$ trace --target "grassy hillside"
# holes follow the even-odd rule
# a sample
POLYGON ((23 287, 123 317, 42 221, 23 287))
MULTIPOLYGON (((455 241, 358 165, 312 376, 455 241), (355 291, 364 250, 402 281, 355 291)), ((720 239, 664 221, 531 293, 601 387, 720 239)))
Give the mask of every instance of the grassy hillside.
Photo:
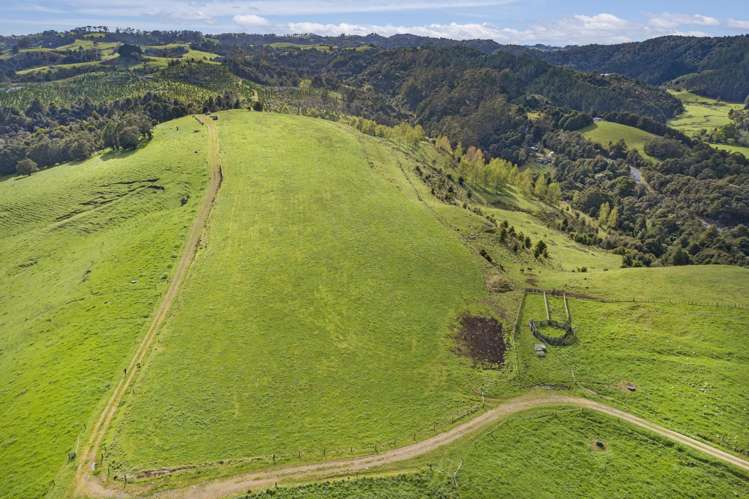
MULTIPOLYGON (((749 334, 749 310, 676 304, 606 303, 584 300, 568 300, 578 340, 572 346, 550 347, 546 358, 537 358, 532 347, 537 342, 527 325, 528 321, 546 319, 542 295, 529 295, 526 299, 520 345, 522 379, 529 385, 566 386, 623 406, 632 412, 682 433, 696 436, 743 454, 749 453, 749 435, 744 416, 749 410, 749 398, 741 380, 749 378, 749 334), (624 387, 628 383, 634 383, 637 391, 631 392, 624 387)), ((549 299, 554 318, 564 321, 564 308, 560 298, 549 299)))
POLYGON ((407 158, 346 126, 303 117, 239 111, 220 114, 219 126, 225 179, 215 207, 205 249, 200 255, 154 352, 114 425, 107 446, 107 459, 128 470, 254 457, 262 462, 323 459, 363 452, 422 437, 477 409, 480 386, 489 392, 504 373, 473 368, 470 361, 455 354, 451 330, 457 315, 469 308, 475 309, 486 296, 480 260, 415 197, 399 170, 399 163, 408 166, 407 158))
POLYGON ((591 141, 607 147, 623 139, 629 149, 635 149, 646 158, 653 159, 646 154, 644 148, 645 144, 658 137, 655 135, 637 128, 617 123, 606 121, 599 121, 588 127, 582 131, 583 135, 591 141))
POLYGON ((713 305, 718 304, 729 307, 737 304, 745 307, 749 306, 749 269, 735 266, 716 265, 689 266, 613 269, 609 271, 595 271, 584 273, 561 273, 539 268, 539 278, 545 287, 570 290, 580 293, 614 300, 646 302, 675 302, 713 305))
POLYGON ((68 452, 74 452, 89 427, 95 410, 120 374, 167 283, 173 259, 178 253, 207 176, 205 134, 191 117, 157 127, 153 141, 132 154, 100 156, 79 164, 65 165, 32 175, 0 181, 0 330, 0 495, 14 497, 42 497, 60 476, 70 472, 72 464, 65 466, 68 452), (180 206, 181 196, 191 196, 186 206, 180 206))
POLYGON ((749 147, 732 145, 724 144, 711 144, 714 148, 724 150, 733 153, 737 153, 742 154, 749 159, 749 147))
POLYGON ((638 497, 744 497, 749 478, 650 434, 627 427, 606 416, 575 409, 541 409, 511 417, 473 439, 443 449, 406 466, 416 472, 405 476, 353 479, 259 492, 248 497, 301 498, 325 497, 332 498, 364 497, 371 498, 454 497, 475 498, 498 497, 539 498, 575 497, 617 498, 638 497), (601 442, 605 448, 599 449, 595 442, 601 442))
POLYGON ((217 94, 214 91, 192 84, 166 79, 146 79, 126 72, 112 73, 96 73, 85 74, 67 79, 42 83, 14 84, 0 89, 0 105, 24 110, 36 98, 45 105, 54 103, 59 106, 70 106, 83 99, 90 99, 96 104, 118 99, 141 96, 148 92, 180 98, 188 101, 201 102, 217 94))
POLYGON ((688 135, 694 135, 704 129, 708 131, 729 124, 730 120, 728 114, 731 109, 742 109, 744 105, 736 103, 731 103, 697 95, 687 91, 671 91, 671 93, 681 101, 685 108, 685 112, 673 119, 669 121, 669 126, 677 129, 688 135))

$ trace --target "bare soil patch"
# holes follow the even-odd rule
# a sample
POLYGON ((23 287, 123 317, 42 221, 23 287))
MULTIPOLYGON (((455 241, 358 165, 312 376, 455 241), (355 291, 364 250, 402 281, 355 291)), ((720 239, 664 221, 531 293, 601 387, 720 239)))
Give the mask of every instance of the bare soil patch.
POLYGON ((463 315, 460 320, 460 329, 457 334, 458 352, 468 356, 477 362, 499 365, 503 364, 506 347, 502 326, 496 319, 489 317, 463 315))

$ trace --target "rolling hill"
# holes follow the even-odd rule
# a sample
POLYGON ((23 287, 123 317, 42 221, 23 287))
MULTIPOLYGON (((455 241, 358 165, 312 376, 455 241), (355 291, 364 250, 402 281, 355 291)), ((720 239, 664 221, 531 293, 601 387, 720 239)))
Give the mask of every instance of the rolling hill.
POLYGON ((109 458, 126 472, 255 456, 288 461, 367 452, 376 447, 449 424, 448 414, 463 414, 475 405, 474 385, 494 385, 503 374, 472 369, 469 363, 452 353, 450 328, 460 315, 486 298, 480 260, 434 217, 399 175, 399 164, 408 161, 376 141, 343 126, 307 118, 236 111, 219 115, 224 183, 212 216, 208 235, 178 303, 118 420, 106 445, 109 458), (236 438, 249 433, 252 439, 236 438))
POLYGON ((655 85, 667 84, 686 89, 701 95, 736 102, 743 102, 749 94, 749 34, 731 37, 705 37, 673 36, 659 37, 640 42, 606 45, 570 46, 555 50, 518 49, 522 52, 531 51, 534 55, 554 64, 567 66, 583 71, 593 71, 601 73, 616 73, 655 85))
MULTIPOLYGON (((434 176, 458 175, 452 159, 424 140, 414 143, 365 135, 345 124, 305 117, 238 110, 215 114, 216 119, 186 117, 157 126, 152 142, 132 153, 106 155, 3 182, 3 237, 4 274, 12 285, 4 303, 1 371, 11 381, 3 396, 4 488, 12 495, 60 495, 177 489, 250 471, 371 456, 435 438, 513 400, 518 393, 541 400, 560 392, 609 403, 733 452, 744 453, 747 439, 739 421, 747 400, 738 388, 747 361, 732 352, 745 346, 747 270, 734 267, 615 269, 622 257, 573 242, 564 233, 543 223, 554 210, 510 185, 494 190, 452 182, 464 202, 445 202, 436 195, 434 176), (537 359, 526 320, 544 312, 541 296, 523 293, 524 287, 567 289, 579 341, 570 347, 549 347, 549 358, 537 359), (223 179, 197 250, 184 280, 176 277, 176 263, 207 181, 206 157, 221 164, 223 179), (505 355, 500 363, 487 363, 467 354, 465 316, 496 320, 505 355), (505 223, 533 239, 549 241, 546 261, 502 242, 497 230, 505 223), (636 393, 621 392, 622 380, 636 383, 636 393)), ((672 473, 688 473, 690 491, 710 485, 731 492, 745 483, 744 475, 699 454, 675 464, 677 454, 646 431, 633 429, 600 415, 540 408, 439 448, 426 447, 414 460, 371 467, 375 475, 417 471, 417 475, 352 483, 342 490, 456 486, 428 473, 426 462, 452 471, 462 458, 466 465, 458 487, 468 496, 494 486, 508 491, 521 489, 529 476, 518 471, 496 485, 487 471, 524 462, 554 469, 567 459, 596 462, 590 446, 602 439, 601 459, 633 463, 627 490, 666 494, 672 473), (528 456, 529 446, 502 445, 506 452, 492 454, 490 440, 531 439, 540 430, 555 452, 528 456), (646 461, 659 463, 660 486, 648 482, 646 461)), ((553 485, 571 491, 597 491, 561 472, 553 485)), ((551 298, 552 310, 562 310, 559 300, 551 298)))
POLYGON ((734 105, 678 88, 710 95, 734 91, 742 85, 744 37, 705 39, 672 37, 609 47, 504 47, 482 40, 457 41, 407 35, 322 37, 85 28, 0 38, 0 293, 0 497, 560 497, 743 496, 749 487, 749 397, 744 385, 749 376, 749 161, 741 153, 749 115, 734 105))
POLYGON ((644 150, 645 145, 658 136, 637 128, 617 123, 602 120, 580 131, 585 137, 594 142, 606 147, 614 144, 621 140, 625 142, 630 150, 636 150, 647 159, 651 159, 644 150))
POLYGON ((91 424, 94 413, 123 370, 168 282, 207 177, 206 136, 191 116, 156 129, 153 143, 133 154, 104 154, 81 163, 67 165, 28 176, 0 180, 0 275, 4 284, 0 292, 0 380, 0 421, 2 496, 40 497, 61 480, 57 473, 78 450, 91 424))

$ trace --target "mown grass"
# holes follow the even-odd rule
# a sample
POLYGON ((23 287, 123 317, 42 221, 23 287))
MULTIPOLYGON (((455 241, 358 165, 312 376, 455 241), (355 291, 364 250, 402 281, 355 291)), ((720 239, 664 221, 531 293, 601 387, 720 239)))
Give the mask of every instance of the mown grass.
POLYGON ((62 487, 75 463, 65 465, 68 452, 77 450, 91 425, 93 416, 130 357, 166 284, 207 177, 205 133, 191 117, 156 127, 153 141, 133 154, 99 156, 79 164, 64 165, 26 177, 12 177, 0 183, 0 354, 0 495, 14 497, 40 497, 54 486, 62 487), (190 195, 188 204, 180 207, 180 197, 190 195))
POLYGON ((669 121, 669 126, 677 129, 688 135, 695 135, 702 130, 710 131, 730 123, 728 114, 731 109, 741 109, 743 106, 737 103, 730 103, 700 96, 687 91, 672 91, 671 93, 681 101, 685 108, 685 112, 673 119, 669 121))
MULTIPOLYGON (((577 341, 568 347, 549 346, 546 358, 538 358, 532 348, 539 340, 533 337, 527 324, 530 319, 546 319, 542 295, 528 295, 525 303, 520 342, 521 380, 529 385, 550 385, 581 390, 587 395, 604 399, 676 431, 695 436, 740 453, 749 454, 749 433, 746 416, 749 411, 749 395, 744 384, 749 375, 749 310, 675 304, 611 303, 568 299, 577 341), (636 391, 626 389, 627 383, 634 383, 636 391)), ((565 320, 562 299, 549 297, 554 319, 565 320)))
POLYGON ((397 153, 344 125, 302 117, 238 111, 219 114, 224 182, 212 215, 204 251, 200 253, 171 317, 160 335, 157 346, 115 422, 107 442, 107 459, 129 470, 259 456, 287 461, 328 459, 335 456, 365 453, 425 436, 478 409, 482 385, 487 391, 504 376, 503 371, 475 369, 469 360, 454 354, 451 328, 461 311, 477 308, 486 296, 480 261, 408 190, 396 163, 397 153))
POLYGON ((579 409, 543 408, 512 416, 472 439, 463 441, 404 466, 416 471, 407 475, 358 478, 260 491, 247 497, 305 498, 310 497, 357 497, 380 498, 444 497, 484 498, 491 497, 545 498, 572 497, 620 498, 637 497, 745 497, 749 477, 654 435, 622 424, 610 417, 579 409), (603 444, 603 450, 596 446, 597 440, 603 444))
POLYGON ((606 121, 600 121, 580 131, 586 138, 605 147, 609 146, 616 143, 620 140, 624 140, 630 150, 637 150, 644 158, 651 160, 655 160, 645 152, 644 145, 658 137, 655 135, 637 128, 617 123, 606 121))

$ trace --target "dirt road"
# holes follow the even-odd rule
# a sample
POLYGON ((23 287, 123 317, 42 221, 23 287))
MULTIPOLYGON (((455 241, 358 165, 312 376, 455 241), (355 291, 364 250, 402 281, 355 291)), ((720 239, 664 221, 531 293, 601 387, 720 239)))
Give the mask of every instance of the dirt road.
MULTIPOLYGON (((505 417, 534 408, 556 406, 579 407, 616 417, 625 422, 649 431, 749 472, 749 462, 731 454, 618 409, 588 399, 551 393, 547 394, 530 394, 506 401, 473 419, 426 440, 375 455, 306 465, 291 466, 265 471, 253 472, 159 493, 156 497, 175 498, 216 498, 240 494, 250 490, 267 487, 285 480, 312 480, 348 476, 418 457, 472 434, 505 417)), ((87 443, 77 470, 74 484, 76 496, 111 497, 124 497, 128 494, 120 488, 113 488, 97 479, 92 473, 97 453, 118 405, 134 379, 137 365, 144 359, 182 284, 193 260, 222 180, 219 158, 218 132, 212 120, 204 120, 210 140, 209 161, 211 172, 211 180, 191 229, 172 281, 156 311, 150 326, 127 369, 127 373, 117 386, 99 418, 87 443)))
POLYGON ((160 493, 156 497, 173 498, 219 498, 244 493, 249 490, 268 487, 284 480, 315 480, 353 475, 385 465, 400 462, 424 455, 438 448, 449 444, 465 436, 472 434, 505 417, 534 408, 553 406, 570 406, 583 408, 612 416, 626 422, 707 454, 716 459, 730 464, 749 472, 749 462, 696 440, 615 408, 584 398, 554 394, 544 395, 523 396, 505 402, 483 414, 450 430, 423 441, 376 455, 344 460, 282 468, 269 471, 254 472, 171 491, 160 493))
POLYGON ((186 241, 168 288, 157 308, 147 331, 130 362, 124 375, 119 382, 95 424, 89 439, 80 453, 81 458, 77 467, 74 483, 75 496, 86 495, 100 496, 110 495, 91 474, 94 469, 96 458, 103 439, 119 404, 135 378, 138 364, 142 362, 150 348, 157 332, 167 316, 195 256, 203 233, 206 227, 211 210, 223 179, 219 155, 218 130, 212 120, 197 118, 207 128, 209 140, 208 160, 211 177, 186 241))

